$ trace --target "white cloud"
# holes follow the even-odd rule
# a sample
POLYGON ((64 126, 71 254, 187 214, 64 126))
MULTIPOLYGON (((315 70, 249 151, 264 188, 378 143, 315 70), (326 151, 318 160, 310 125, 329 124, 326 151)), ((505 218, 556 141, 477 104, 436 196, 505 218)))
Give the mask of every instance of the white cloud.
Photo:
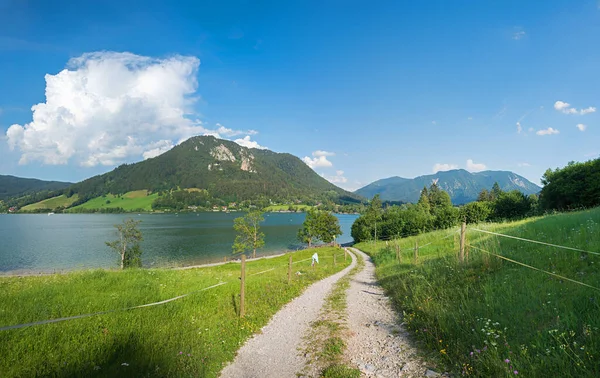
POLYGON ((165 148, 169 144, 161 141, 184 140, 194 135, 199 135, 207 132, 200 121, 193 121, 188 118, 197 88, 196 73, 200 63, 196 57, 175 56, 163 59, 145 57, 129 53, 103 52, 93 52, 70 60, 65 69, 54 75, 46 74, 46 102, 32 106, 33 121, 23 125, 14 124, 6 131, 9 147, 21 150, 20 164, 25 164, 35 160, 48 164, 66 164, 72 161, 85 166, 102 165, 113 165, 125 161, 152 155, 165 148))
POLYGON ((456 169, 458 169, 458 165, 453 164, 449 164, 437 163, 433 166, 433 173, 436 173, 440 171, 446 171, 456 169))
POLYGON ((587 108, 579 110, 575 108, 571 107, 569 103, 561 101, 556 101, 554 105, 554 109, 561 112, 565 114, 576 114, 583 115, 596 112, 596 108, 591 106, 587 108))
POLYGON ((327 159, 327 157, 336 155, 334 154, 336 153, 321 150, 317 150, 312 152, 313 158, 306 156, 302 159, 310 168, 327 167, 331 167, 333 166, 332 162, 327 159))
POLYGON ((468 159, 466 163, 466 169, 471 172, 477 172, 482 171, 486 169, 486 165, 481 163, 474 163, 472 159, 468 159))
POLYGON ((302 159, 310 168, 325 167, 332 167, 333 165, 331 161, 327 160, 327 156, 321 156, 313 158, 311 158, 306 156, 302 159))
POLYGON ((582 132, 586 130, 587 126, 584 124, 577 124, 576 126, 581 132, 582 130, 582 132))
POLYGON ((514 32, 512 38, 515 40, 519 40, 525 37, 526 36, 526 32, 522 30, 514 32))
POLYGON ((330 176, 323 174, 321 174, 321 176, 330 182, 334 184, 342 184, 347 183, 347 179, 344 175, 344 171, 340 170, 337 170, 335 175, 330 176))
POLYGON ((553 129, 552 127, 548 127, 550 128, 538 130, 536 133, 537 135, 542 136, 548 135, 559 134, 559 130, 553 129))
POLYGON ((530 164, 526 162, 524 162, 516 164, 519 166, 517 167, 531 167, 531 164, 530 164))
POLYGON ((588 107, 588 108, 580 110, 579 114, 584 115, 589 113, 593 113, 596 112, 596 108, 594 107, 588 107))
POLYGON ((516 123, 517 129, 517 133, 521 133, 522 131, 522 127, 520 122, 518 122, 516 123))
POLYGON ((215 130, 216 132, 219 136, 230 137, 241 135, 256 135, 258 132, 254 130, 249 130, 245 131, 241 130, 234 130, 226 127, 218 123, 216 125, 217 129, 215 130))
POLYGON ((312 155, 317 157, 322 156, 335 156, 335 154, 334 152, 330 152, 321 150, 317 150, 312 153, 312 155))
POLYGON ((241 139, 235 139, 234 142, 240 145, 248 148, 267 149, 267 147, 262 146, 257 143, 256 141, 252 141, 250 136, 248 135, 241 139))

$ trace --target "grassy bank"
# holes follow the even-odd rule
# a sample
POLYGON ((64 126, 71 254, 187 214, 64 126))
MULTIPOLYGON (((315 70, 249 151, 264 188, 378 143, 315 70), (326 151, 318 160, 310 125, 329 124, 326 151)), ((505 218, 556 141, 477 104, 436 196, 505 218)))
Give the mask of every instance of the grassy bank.
POLYGON ((73 196, 69 197, 62 195, 44 200, 42 201, 25 206, 20 210, 24 211, 34 211, 40 209, 55 209, 59 207, 68 207, 72 204, 78 199, 78 195, 74 194, 73 196))
MULTIPOLYGON (((567 377, 600 376, 600 291, 497 258, 481 251, 482 249, 600 289, 600 256, 485 234, 468 230, 469 262, 461 266, 457 261, 458 233, 448 229, 399 240, 402 262, 397 262, 394 243, 360 243, 357 247, 371 254, 377 266, 377 277, 404 316, 404 322, 426 349, 457 373, 471 376, 494 377, 520 375, 530 377, 562 376, 567 377), (419 261, 415 264, 413 254, 415 243, 425 247, 419 248, 419 261)), ((478 225, 481 229, 600 253, 600 208, 588 211, 561 214, 508 223, 478 225)))
POLYGON ((22 277, 0 278, 0 327, 5 326, 121 308, 159 301, 196 291, 222 282, 226 284, 162 305, 19 329, 0 331, 0 376, 107 376, 125 375, 148 376, 187 376, 216 377, 226 362, 233 359, 235 352, 247 338, 260 329, 281 306, 300 294, 306 286, 347 266, 351 262, 344 263, 343 250, 328 247, 318 249, 321 261, 314 271, 310 266, 310 257, 316 250, 301 251, 293 253, 294 266, 292 284, 287 284, 287 256, 249 262, 247 266, 246 295, 246 318, 238 318, 240 264, 233 263, 212 267, 183 270, 152 269, 148 270, 108 271, 100 270, 39 277, 22 277), (338 254, 337 266, 333 266, 333 254, 338 254))
POLYGON ((139 210, 144 211, 152 211, 152 202, 158 197, 158 193, 148 194, 148 190, 139 190, 126 193, 121 196, 116 196, 112 194, 107 194, 107 195, 94 198, 80 205, 73 207, 71 211, 77 211, 78 209, 91 210, 97 209, 120 208, 126 211, 135 211, 139 210))

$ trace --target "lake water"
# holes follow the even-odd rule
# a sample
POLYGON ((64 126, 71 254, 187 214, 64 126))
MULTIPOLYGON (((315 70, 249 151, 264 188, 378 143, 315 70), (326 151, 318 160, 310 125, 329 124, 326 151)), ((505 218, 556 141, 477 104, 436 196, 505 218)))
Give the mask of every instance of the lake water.
MULTIPOLYGON (((89 268, 118 268, 118 254, 107 247, 104 242, 116 239, 116 229, 112 226, 129 217, 142 221, 140 228, 144 238, 142 245, 144 267, 164 267, 183 266, 222 261, 224 256, 231 257, 234 237, 233 220, 242 213, 216 213, 157 214, 54 214, 0 214, 0 274, 28 272, 50 272, 89 268)), ((261 227, 265 235, 265 247, 257 251, 257 255, 269 255, 297 249, 302 247, 295 237, 305 217, 305 213, 267 213, 261 227)), ((351 226, 358 215, 338 215, 343 234, 337 241, 343 243, 352 241, 350 234, 351 226)))

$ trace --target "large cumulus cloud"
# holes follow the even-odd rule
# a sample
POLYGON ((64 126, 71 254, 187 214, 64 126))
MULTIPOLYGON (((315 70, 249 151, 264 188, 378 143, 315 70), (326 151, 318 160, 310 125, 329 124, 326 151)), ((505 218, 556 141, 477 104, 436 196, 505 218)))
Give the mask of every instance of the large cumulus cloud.
MULTIPOLYGON (((241 134, 245 132, 227 129, 220 125, 214 131, 204 127, 201 121, 192 119, 192 106, 196 98, 197 83, 196 76, 200 62, 197 58, 178 55, 162 59, 141 56, 130 53, 104 52, 93 52, 70 60, 65 69, 55 75, 46 74, 46 102, 32 106, 33 120, 25 125, 12 125, 7 131, 7 140, 10 147, 21 151, 20 164, 38 161, 47 164, 67 164, 73 162, 84 166, 113 165, 123 162, 153 157, 171 148, 176 144, 194 135, 211 134, 241 134)), ((251 130, 248 134, 257 133, 251 130)))

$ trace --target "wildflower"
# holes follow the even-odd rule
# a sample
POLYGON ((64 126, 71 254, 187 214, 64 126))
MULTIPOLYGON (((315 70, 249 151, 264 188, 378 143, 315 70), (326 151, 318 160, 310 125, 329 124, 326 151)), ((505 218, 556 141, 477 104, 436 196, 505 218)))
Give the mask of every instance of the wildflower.
POLYGON ((124 366, 129 366, 129 364, 125 362, 120 365, 124 366))
POLYGON ((518 371, 516 370, 515 370, 512 372, 516 375, 518 375, 518 371))
POLYGON ((505 359, 504 362, 506 363, 510 363, 510 360, 509 359, 505 359))
POLYGON ((471 350, 470 355, 470 356, 474 356, 472 355, 474 354, 471 350))
POLYGON ((179 355, 182 355, 184 353, 181 351, 180 350, 179 355))

